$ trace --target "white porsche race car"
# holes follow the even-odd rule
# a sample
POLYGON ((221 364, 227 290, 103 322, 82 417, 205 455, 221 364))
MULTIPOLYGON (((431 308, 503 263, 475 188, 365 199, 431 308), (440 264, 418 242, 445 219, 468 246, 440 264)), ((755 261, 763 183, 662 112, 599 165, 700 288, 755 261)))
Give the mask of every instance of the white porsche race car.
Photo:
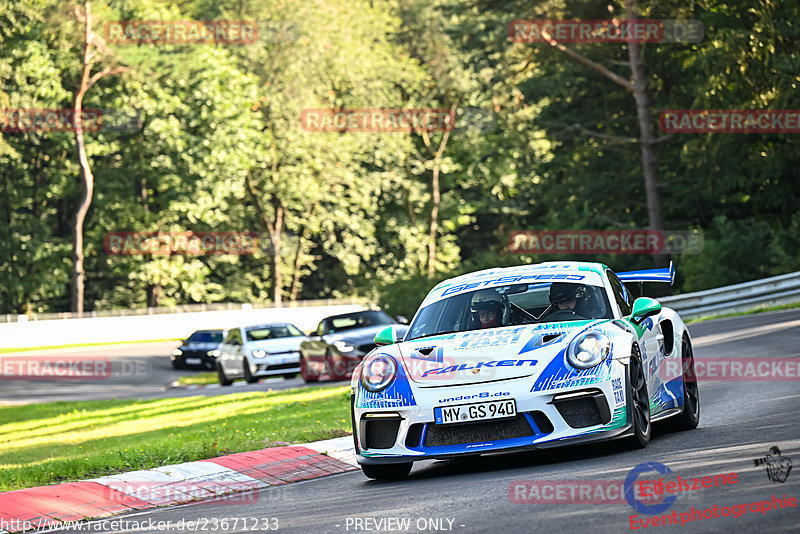
POLYGON ((668 268, 616 274, 603 264, 579 262, 552 262, 486 270, 440 282, 426 297, 409 326, 392 325, 374 336, 378 347, 367 354, 351 380, 351 411, 357 460, 369 478, 395 478, 407 476, 414 461, 502 451, 544 448, 601 440, 625 438, 632 447, 645 447, 650 440, 652 422, 668 418, 674 430, 695 429, 699 420, 699 400, 690 335, 677 313, 644 296, 633 301, 623 282, 674 282, 674 268, 668 268))

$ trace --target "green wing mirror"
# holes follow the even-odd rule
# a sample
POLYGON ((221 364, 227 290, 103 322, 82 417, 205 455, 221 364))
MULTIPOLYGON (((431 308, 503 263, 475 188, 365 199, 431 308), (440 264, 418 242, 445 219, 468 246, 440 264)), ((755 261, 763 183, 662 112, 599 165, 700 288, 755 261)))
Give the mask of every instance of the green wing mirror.
POLYGON ((399 338, 394 326, 388 326, 382 330, 377 333, 374 337, 374 343, 379 346, 391 345, 397 342, 399 338))
POLYGON ((645 318, 660 313, 662 307, 660 303, 654 299, 647 297, 640 297, 635 300, 633 306, 631 316, 632 322, 638 324, 645 318))

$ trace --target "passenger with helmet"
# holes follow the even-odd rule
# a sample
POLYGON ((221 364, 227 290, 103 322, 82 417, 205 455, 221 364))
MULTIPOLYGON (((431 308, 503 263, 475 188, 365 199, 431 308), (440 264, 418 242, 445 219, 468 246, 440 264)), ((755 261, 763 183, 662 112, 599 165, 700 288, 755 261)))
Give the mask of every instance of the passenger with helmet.
POLYGON ((480 328, 489 328, 502 326, 502 314, 504 307, 501 296, 494 289, 484 289, 475 292, 472 297, 470 311, 475 315, 480 323, 480 328))

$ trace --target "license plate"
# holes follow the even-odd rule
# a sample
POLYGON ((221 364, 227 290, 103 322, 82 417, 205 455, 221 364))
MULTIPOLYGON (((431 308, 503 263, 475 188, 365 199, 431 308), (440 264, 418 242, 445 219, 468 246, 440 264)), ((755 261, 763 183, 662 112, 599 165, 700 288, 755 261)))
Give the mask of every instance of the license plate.
POLYGON ((186 365, 187 364, 193 365, 192 364, 198 365, 202 363, 200 358, 186 358, 185 361, 186 365))
POLYGON ((492 401, 455 406, 441 407, 434 410, 436 424, 452 424, 495 419, 507 418, 516 416, 516 409, 515 400, 510 399, 499 401, 492 401))

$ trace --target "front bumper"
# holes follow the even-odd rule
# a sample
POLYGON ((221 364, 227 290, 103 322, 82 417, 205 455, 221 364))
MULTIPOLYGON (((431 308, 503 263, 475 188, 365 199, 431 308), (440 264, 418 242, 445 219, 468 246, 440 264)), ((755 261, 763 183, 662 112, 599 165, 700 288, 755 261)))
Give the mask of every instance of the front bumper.
POLYGON ((300 372, 300 352, 287 352, 289 353, 270 354, 263 358, 249 358, 251 370, 253 376, 262 377, 281 375, 300 372))
POLYGON ((216 364, 216 358, 208 354, 209 350, 182 350, 180 355, 171 354, 171 361, 181 366, 214 369, 216 364))
POLYGON ((358 462, 362 464, 396 463, 430 459, 450 458, 476 454, 546 448, 620 438, 631 434, 627 404, 627 365, 612 360, 607 373, 592 382, 582 382, 563 387, 533 391, 531 378, 523 378, 455 387, 420 388, 410 385, 414 395, 399 396, 377 400, 358 387, 352 400, 354 435, 358 462), (434 408, 499 399, 515 399, 517 418, 443 425, 435 423, 434 408))

